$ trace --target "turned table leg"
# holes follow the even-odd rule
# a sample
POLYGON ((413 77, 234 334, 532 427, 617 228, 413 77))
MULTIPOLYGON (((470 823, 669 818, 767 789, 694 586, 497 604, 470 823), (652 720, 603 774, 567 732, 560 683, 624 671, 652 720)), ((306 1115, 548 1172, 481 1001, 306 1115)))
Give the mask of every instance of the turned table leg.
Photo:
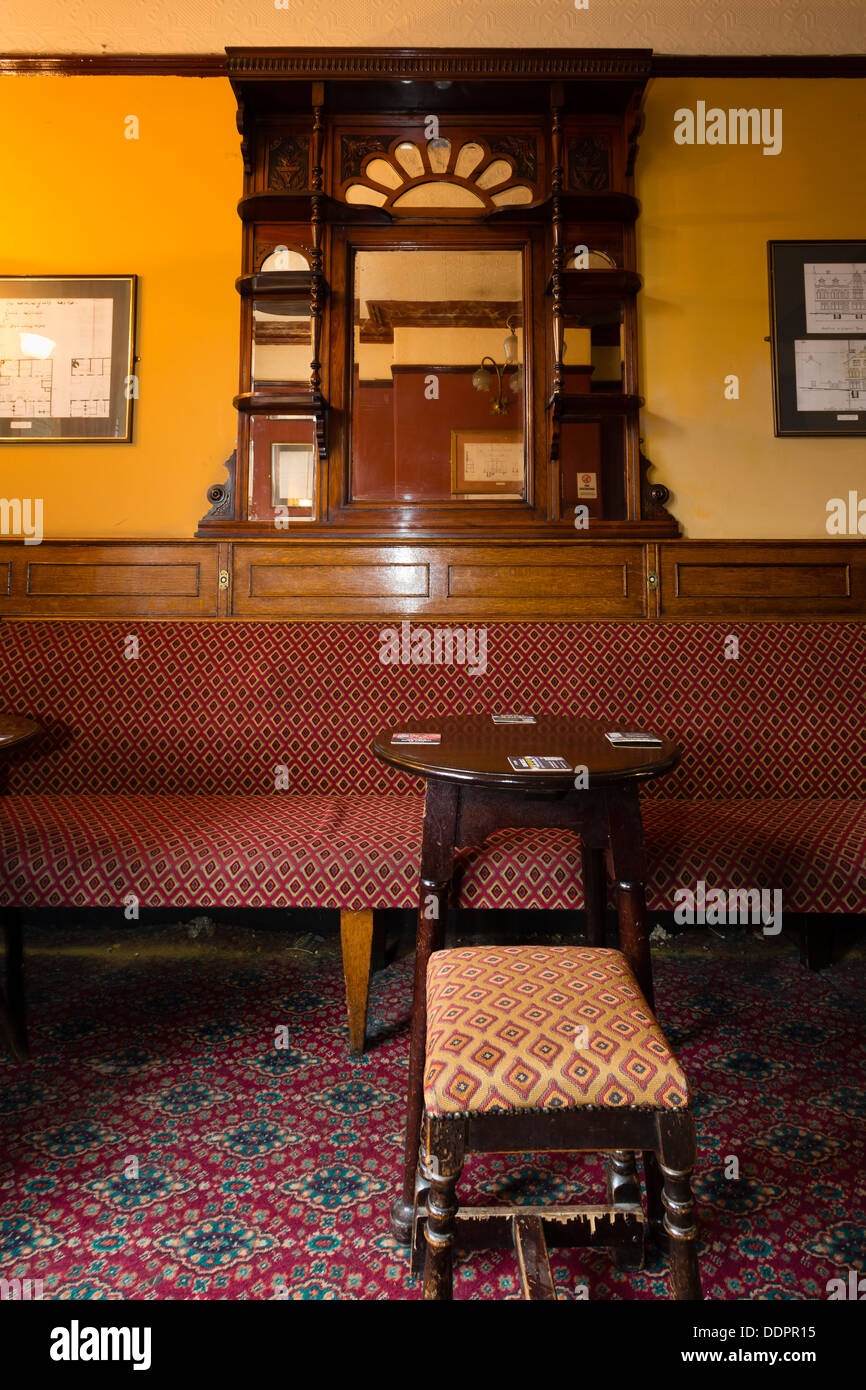
POLYGON ((583 889, 587 941, 590 947, 603 947, 605 943, 605 923, 607 883, 603 849, 590 846, 582 841, 581 846, 583 889))
POLYGON ((423 1079, 426 1044, 426 972, 431 953, 440 943, 445 924, 452 873, 459 789, 455 784, 431 780, 427 784, 420 881, 407 1094, 407 1115, 404 1150, 402 1189, 391 1208, 390 1230, 395 1240, 409 1246, 412 1238, 416 1175, 423 1104, 423 1079))

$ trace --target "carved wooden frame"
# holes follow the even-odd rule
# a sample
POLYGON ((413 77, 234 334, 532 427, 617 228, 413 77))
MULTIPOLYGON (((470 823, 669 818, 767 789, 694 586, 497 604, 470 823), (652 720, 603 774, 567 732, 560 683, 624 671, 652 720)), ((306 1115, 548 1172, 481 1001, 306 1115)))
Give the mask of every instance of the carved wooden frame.
MULTIPOLYGON (((650 71, 650 51, 345 50, 229 49, 227 67, 236 94, 245 176, 240 212, 244 222, 242 283, 260 270, 267 253, 281 243, 308 256, 312 343, 309 392, 255 390, 250 380, 249 307, 242 326, 238 446, 227 485, 217 484, 209 498, 218 505, 202 521, 197 534, 292 539, 247 514, 250 414, 257 412, 312 414, 316 419, 321 470, 316 522, 305 524, 303 536, 392 539, 480 536, 572 541, 612 538, 668 538, 678 535, 678 524, 666 511, 667 489, 648 482, 649 465, 639 449, 636 293, 633 178, 644 86, 650 71), (352 501, 350 490, 351 425, 347 248, 364 245, 458 246, 469 235, 473 245, 526 246, 525 293, 528 502, 374 504, 352 501), (566 389, 563 367, 564 317, 576 274, 566 269, 569 242, 587 236, 616 260, 616 270, 595 272, 595 292, 623 302, 626 370, 622 393, 576 397, 566 389), (568 421, 608 419, 621 418, 623 479, 598 505, 615 507, 615 514, 593 515, 589 531, 563 510, 559 481, 560 438, 568 421), (495 158, 507 158, 514 177, 492 187, 493 194, 520 182, 531 187, 531 203, 479 208, 392 208, 395 197, 436 176, 458 183, 453 171, 458 149, 469 140, 483 146, 484 158, 462 183, 479 193, 474 181, 495 158), (423 152, 424 174, 408 176, 397 191, 382 183, 383 208, 342 201, 352 182, 377 186, 367 167, 409 140, 424 150, 422 135, 432 111, 452 146, 445 171, 435 171, 423 152)), ((616 442, 605 465, 619 478, 616 442)))

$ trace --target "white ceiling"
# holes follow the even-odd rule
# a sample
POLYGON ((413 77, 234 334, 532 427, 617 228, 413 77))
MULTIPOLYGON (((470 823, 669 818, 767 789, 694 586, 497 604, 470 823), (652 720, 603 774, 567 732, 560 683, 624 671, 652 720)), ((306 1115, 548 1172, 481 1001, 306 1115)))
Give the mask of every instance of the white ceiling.
POLYGON ((657 53, 722 55, 847 54, 866 52, 866 5, 863 0, 650 0, 586 0, 586 8, 578 10, 573 0, 323 0, 144 0, 45 0, 29 5, 19 0, 0 0, 0 44, 5 54, 217 53, 227 46, 550 47, 652 47, 657 53))

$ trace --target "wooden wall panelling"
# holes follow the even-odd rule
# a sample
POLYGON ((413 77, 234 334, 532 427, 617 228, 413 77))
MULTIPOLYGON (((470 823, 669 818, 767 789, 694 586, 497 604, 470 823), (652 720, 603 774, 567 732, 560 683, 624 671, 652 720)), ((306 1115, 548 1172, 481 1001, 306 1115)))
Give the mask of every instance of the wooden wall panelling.
POLYGON ((645 551, 642 543, 589 543, 427 542, 395 544, 362 541, 279 544, 241 541, 233 542, 232 614, 241 617, 296 617, 428 616, 442 618, 634 618, 646 615, 645 551))
POLYGON ((866 540, 766 541, 530 541, 490 540, 394 542, 363 540, 286 540, 47 541, 30 547, 17 540, 0 540, 0 617, 57 618, 295 619, 427 617, 445 619, 657 619, 667 620, 836 619, 866 620, 866 540))
POLYGON ((18 542, 0 543, 0 617, 65 618, 181 617, 186 618, 210 618, 218 614, 218 545, 214 542, 186 541, 69 541, 47 541, 35 547, 18 542))
POLYGON ((727 617, 739 619, 780 618, 821 619, 866 618, 866 541, 829 540, 825 541, 681 541, 659 544, 660 616, 666 618, 710 619, 727 617))

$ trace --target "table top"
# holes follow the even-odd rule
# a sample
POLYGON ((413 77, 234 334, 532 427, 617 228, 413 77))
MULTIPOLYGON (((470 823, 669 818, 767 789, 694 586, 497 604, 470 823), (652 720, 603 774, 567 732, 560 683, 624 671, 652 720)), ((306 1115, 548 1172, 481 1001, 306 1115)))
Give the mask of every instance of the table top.
POLYGON ((41 727, 37 722, 21 716, 0 712, 0 751, 4 750, 19 744, 32 737, 41 731, 41 727))
POLYGON ((564 791, 575 788, 575 770, 579 767, 587 767, 589 787, 635 779, 646 779, 671 770, 679 760, 679 749, 667 738, 659 746, 638 748, 615 747, 605 739, 606 731, 653 733, 646 725, 538 714, 534 724, 496 724, 490 714, 401 721, 384 728, 374 739, 374 751, 381 760, 411 774, 457 782, 533 790, 564 791), (561 758, 567 765, 567 771, 513 769, 508 758, 561 758), (399 733, 440 733, 439 744, 392 744, 392 735, 399 733))

